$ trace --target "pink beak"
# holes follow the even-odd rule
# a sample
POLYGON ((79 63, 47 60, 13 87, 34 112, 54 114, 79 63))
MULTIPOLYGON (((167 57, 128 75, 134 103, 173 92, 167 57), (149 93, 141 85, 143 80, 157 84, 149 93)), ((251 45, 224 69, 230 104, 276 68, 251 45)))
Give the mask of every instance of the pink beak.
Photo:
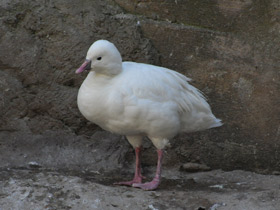
POLYGON ((75 72, 77 74, 81 73, 85 70, 90 70, 91 68, 91 61, 86 59, 84 62, 75 72))

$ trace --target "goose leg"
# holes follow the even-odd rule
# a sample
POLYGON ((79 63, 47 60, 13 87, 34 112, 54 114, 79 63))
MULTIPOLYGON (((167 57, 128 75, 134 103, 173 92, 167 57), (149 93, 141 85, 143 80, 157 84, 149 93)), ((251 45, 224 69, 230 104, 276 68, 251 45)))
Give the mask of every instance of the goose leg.
POLYGON ((142 181, 143 175, 142 177, 141 172, 140 159, 141 147, 136 147, 135 150, 136 161, 135 168, 135 172, 133 180, 129 181, 119 182, 113 184, 120 185, 124 185, 131 186, 136 183, 142 183, 142 181))
POLYGON ((162 149, 158 149, 157 151, 158 155, 158 160, 157 165, 156 174, 152 181, 151 182, 143 183, 133 183, 132 186, 135 187, 140 188, 144 190, 153 190, 157 188, 160 183, 161 173, 161 168, 163 156, 163 151, 162 149))

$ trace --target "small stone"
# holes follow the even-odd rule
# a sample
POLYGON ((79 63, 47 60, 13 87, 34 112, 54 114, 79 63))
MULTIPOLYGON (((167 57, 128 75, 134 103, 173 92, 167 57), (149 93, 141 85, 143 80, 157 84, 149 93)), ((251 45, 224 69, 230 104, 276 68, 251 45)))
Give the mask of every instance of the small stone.
POLYGON ((180 170, 181 170, 189 172, 193 172, 206 171, 210 171, 211 169, 210 167, 204 164, 192 163, 187 163, 183 164, 180 168, 180 170))
POLYGON ((30 161, 28 164, 29 167, 32 168, 38 168, 42 167, 40 164, 35 161, 30 161))

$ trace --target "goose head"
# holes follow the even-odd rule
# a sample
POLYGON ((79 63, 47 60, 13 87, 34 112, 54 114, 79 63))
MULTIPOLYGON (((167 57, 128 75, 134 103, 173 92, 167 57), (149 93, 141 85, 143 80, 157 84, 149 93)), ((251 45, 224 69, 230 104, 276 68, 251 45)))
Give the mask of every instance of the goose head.
POLYGON ((110 42, 106 40, 98 40, 91 45, 87 53, 86 58, 84 62, 76 71, 77 74, 81 73, 85 70, 93 71, 99 74, 111 75, 115 75, 121 72, 122 70, 122 58, 118 50, 113 43, 110 42))

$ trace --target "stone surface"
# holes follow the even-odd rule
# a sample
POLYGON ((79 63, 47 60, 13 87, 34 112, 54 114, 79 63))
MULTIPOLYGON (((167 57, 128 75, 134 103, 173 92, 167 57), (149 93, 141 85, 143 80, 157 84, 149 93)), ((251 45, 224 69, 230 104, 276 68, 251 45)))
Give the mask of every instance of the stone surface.
MULTIPOLYGON (((15 171, 10 175, 19 182, 5 184, 7 192, 18 187, 22 190, 11 194, 0 193, 1 204, 6 207, 11 199, 19 200, 17 209, 30 209, 28 205, 45 205, 50 209, 60 204, 66 208, 72 205, 70 200, 64 203, 58 195, 58 200, 52 201, 52 194, 56 188, 62 189, 65 182, 72 181, 82 188, 86 178, 79 177, 83 173, 103 174, 112 173, 131 174, 133 170, 134 152, 123 137, 102 131, 99 127, 88 122, 82 117, 77 108, 76 97, 78 89, 86 75, 75 75, 74 71, 82 63, 88 48, 92 42, 98 39, 108 39, 116 44, 124 59, 164 66, 180 72, 193 79, 193 84, 205 93, 216 116, 223 120, 225 126, 198 133, 178 135, 171 143, 171 147, 166 150, 164 161, 164 171, 187 162, 205 164, 213 169, 221 168, 226 170, 243 169, 257 172, 277 174, 280 169, 279 161, 280 141, 280 71, 279 56, 280 30, 279 1, 231 1, 227 0, 207 1, 156 1, 84 0, 32 1, 0 1, 0 167, 5 171, 12 168, 29 169, 34 168, 39 171, 33 174, 35 178, 42 177, 43 186, 48 186, 48 181, 57 173, 54 188, 43 187, 36 189, 28 183, 30 177, 26 174, 26 180, 17 178, 19 171, 15 171), (38 201, 28 204, 25 199, 32 197, 32 189, 44 197, 37 196, 38 201), (65 175, 67 171, 74 171, 79 178, 65 175), (51 168, 53 172, 42 172, 51 168), (55 171, 66 171, 63 175, 55 171)), ((172 178, 167 178, 172 181, 164 181, 161 189, 167 190, 165 199, 169 201, 173 191, 180 198, 190 197, 188 205, 190 209, 202 207, 209 208, 217 204, 222 210, 224 202, 228 205, 231 196, 236 196, 236 205, 257 209, 273 209, 275 193, 270 191, 251 191, 242 195, 228 194, 219 194, 223 199, 214 199, 217 193, 213 191, 206 200, 201 200, 210 190, 206 187, 185 193, 173 186, 172 178), (262 197, 266 202, 261 203, 262 197)), ((156 152, 150 141, 145 141, 143 160, 144 170, 148 176, 152 176, 154 171, 148 168, 156 164, 156 152)), ((91 197, 101 191, 91 192, 94 187, 112 193, 112 199, 118 199, 115 195, 128 189, 99 185, 102 181, 101 177, 96 176, 83 196, 91 197)), ((146 199, 143 209, 165 209, 155 199, 151 204, 149 195, 141 192, 142 196, 136 203, 146 199)), ((256 175, 254 183, 258 183, 259 178, 272 177, 256 175)), ((126 199, 121 204, 112 204, 125 208, 126 199)), ((174 204, 177 209, 183 208, 182 204, 174 204)), ((135 194, 141 191, 128 188, 135 194)), ((98 201, 87 205, 99 205, 98 201)), ((8 172, 2 172, 0 179, 8 172)), ((274 182, 280 178, 274 175, 274 182)), ((184 186, 191 183, 182 181, 184 186)), ((22 173, 29 174, 30 170, 22 173)), ((74 196, 72 192, 67 195, 74 196)), ((166 206, 172 207, 172 203, 166 206)))
POLYGON ((185 173, 179 173, 174 167, 173 170, 166 170, 163 174, 164 178, 160 187, 157 191, 144 191, 129 187, 112 186, 112 182, 119 178, 117 174, 112 174, 102 175, 94 173, 80 173, 78 176, 73 173, 66 172, 31 170, 10 170, 0 171, 0 210, 13 209, 27 210, 32 209, 82 209, 88 210, 97 209, 110 209, 163 210, 167 209, 182 210, 241 210, 245 209, 264 210, 274 210, 279 209, 280 201, 280 193, 279 189, 280 183, 279 176, 259 175, 251 172, 235 171, 229 172, 215 171, 191 174, 185 173))
POLYGON ((206 165, 202 164, 192 163, 186 163, 182 165, 181 165, 180 169, 187 172, 194 172, 205 171, 209 171, 212 169, 206 165))
MULTIPOLYGON (((280 28, 279 1, 231 1, 227 0, 205 1, 195 1, 169 0, 165 1, 89 0, 73 1, 60 0, 10 1, 5 0, 0 2, 0 166, 0 209, 131 209, 179 209, 279 209, 279 175, 280 127, 280 70, 279 58, 280 28), (86 121, 78 111, 76 103, 77 91, 86 74, 77 76, 73 72, 83 61, 87 50, 91 43, 98 39, 108 39, 116 44, 124 59, 164 66, 180 72, 193 79, 193 84, 205 93, 216 116, 222 119, 224 123, 223 127, 198 133, 178 135, 171 143, 171 147, 166 150, 163 166, 163 180, 157 192, 145 192, 138 189, 112 186, 113 182, 131 178, 133 174, 134 151, 123 137, 103 131, 97 126, 86 121), (249 172, 235 171, 229 172, 213 171, 190 174, 179 170, 180 165, 187 162, 198 164, 205 164, 212 169, 221 168, 227 170, 241 169, 274 174, 265 176, 249 172)), ((143 166, 144 173, 150 180, 154 173, 156 161, 156 151, 148 140, 144 143, 143 166)))
MULTIPOLYGON (((56 1, 35 1, 25 2, 13 0, 14 1, 1 1, 0 6, 1 13, 0 24, 1 49, 0 54, 0 91, 0 112, 1 116, 0 125, 2 149, 0 167, 21 167, 25 164, 24 160, 17 161, 20 150, 24 150, 31 156, 36 158, 39 163, 44 162, 43 167, 56 167, 67 166, 68 158, 71 152, 75 151, 74 154, 80 153, 72 165, 82 165, 86 157, 87 153, 83 153, 83 148, 76 148, 75 142, 81 141, 80 146, 86 143, 80 139, 93 140, 99 128, 85 120, 78 111, 76 103, 77 92, 79 87, 86 75, 77 76, 74 71, 83 61, 88 48, 95 39, 108 39, 116 44, 121 51, 125 60, 136 60, 140 62, 156 63, 158 59, 157 52, 152 46, 149 40, 143 37, 134 17, 125 20, 117 14, 122 14, 122 10, 111 1, 56 1), (59 162, 53 160, 56 152, 60 152, 60 143, 69 145, 69 155, 61 156, 59 162), (41 149, 49 148, 47 152, 41 153, 41 149), (17 152, 12 156, 7 154, 15 150, 17 152)), ((113 145, 117 136, 110 136, 113 145)), ((102 140, 109 135, 105 133, 100 136, 102 140)), ((102 149, 98 149, 102 155, 102 149)))
POLYGON ((137 16, 145 37, 149 38, 159 53, 161 65, 181 72, 193 79, 193 84, 206 94, 215 114, 224 121, 224 127, 198 134, 189 134, 180 136, 178 142, 174 142, 177 152, 189 160, 196 160, 215 168, 222 168, 226 169, 241 168, 265 172, 280 167, 279 160, 280 138, 279 134, 280 118, 279 98, 280 92, 280 67, 279 58, 280 54, 278 45, 280 41, 279 30, 279 10, 280 6, 278 1, 261 2, 247 1, 175 1, 115 1, 128 12, 137 16))

